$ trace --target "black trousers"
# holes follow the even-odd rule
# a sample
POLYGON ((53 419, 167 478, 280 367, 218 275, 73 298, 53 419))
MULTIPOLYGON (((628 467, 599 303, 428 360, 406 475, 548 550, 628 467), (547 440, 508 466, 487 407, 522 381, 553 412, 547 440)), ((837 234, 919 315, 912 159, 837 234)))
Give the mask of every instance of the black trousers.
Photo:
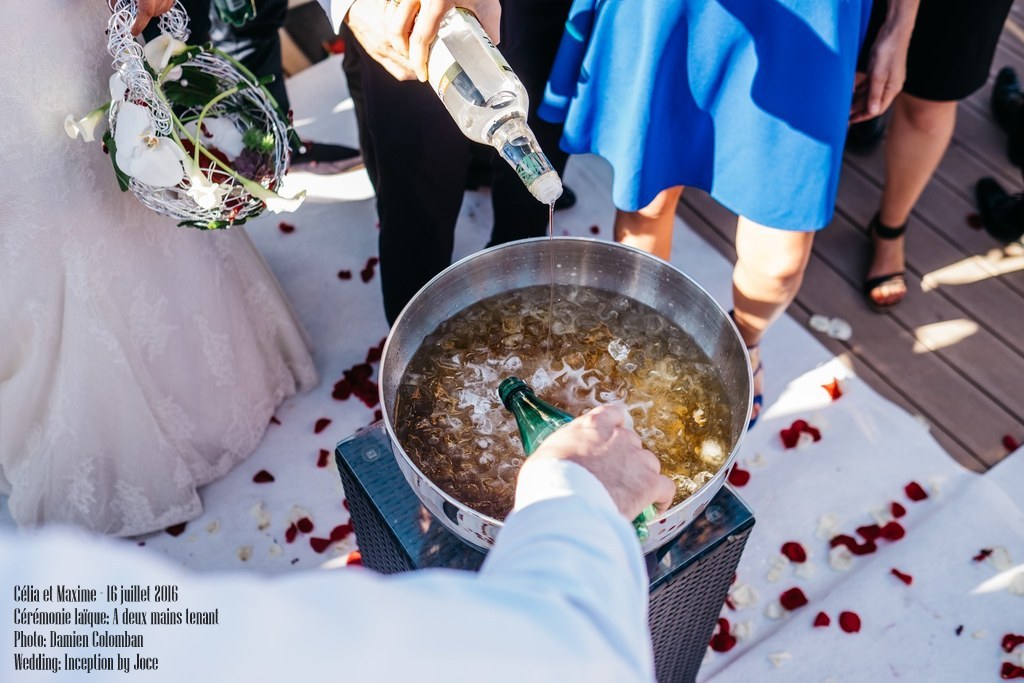
MULTIPOLYGON (((430 87, 417 81, 399 82, 369 57, 350 33, 346 33, 345 69, 359 124, 362 153, 376 193, 380 226, 379 249, 383 297, 387 319, 392 323, 417 291, 451 262, 455 227, 464 193, 471 142, 460 131, 430 87)), ((530 102, 529 122, 541 145, 559 174, 563 171, 568 157, 558 146, 562 126, 538 120, 536 113, 563 31, 571 0, 504 0, 503 7, 501 51, 528 91, 530 102)), ((546 234, 549 209, 530 194, 512 168, 494 152, 492 192, 495 219, 489 246, 546 234)))

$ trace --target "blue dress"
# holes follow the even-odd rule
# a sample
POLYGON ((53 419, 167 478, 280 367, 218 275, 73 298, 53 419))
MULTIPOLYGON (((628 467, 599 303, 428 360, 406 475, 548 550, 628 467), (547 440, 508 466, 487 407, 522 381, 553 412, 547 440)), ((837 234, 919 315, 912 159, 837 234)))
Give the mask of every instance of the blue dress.
POLYGON ((650 203, 659 192, 676 184, 703 188, 730 210, 769 227, 808 231, 826 226, 833 212, 850 107, 857 54, 870 14, 870 0, 575 0, 539 113, 546 120, 566 123, 561 146, 570 153, 595 153, 607 159, 614 169, 613 198, 618 208, 632 212, 650 203))

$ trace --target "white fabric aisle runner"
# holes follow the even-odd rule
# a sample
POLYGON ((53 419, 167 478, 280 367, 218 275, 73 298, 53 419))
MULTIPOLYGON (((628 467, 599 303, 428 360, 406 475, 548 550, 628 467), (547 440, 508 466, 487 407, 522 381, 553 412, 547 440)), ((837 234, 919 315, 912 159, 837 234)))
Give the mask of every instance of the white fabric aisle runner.
MULTIPOLYGON (((1024 574, 1024 514, 1011 496, 1024 488, 1024 455, 1019 453, 982 478, 957 466, 914 418, 882 398, 854 376, 802 327, 786 316, 764 342, 767 377, 766 411, 745 441, 738 464, 751 475, 747 484, 735 490, 753 507, 757 521, 738 572, 737 605, 723 612, 740 641, 728 654, 709 653, 700 677, 707 681, 797 680, 873 681, 890 679, 939 681, 998 680, 1000 663, 1011 660, 998 646, 1004 633, 1024 633, 1024 598, 1006 590, 1013 577, 1024 574), (839 532, 855 535, 856 527, 873 523, 872 509, 888 507, 893 500, 905 506, 905 539, 878 542, 878 552, 854 559, 848 572, 829 567, 827 541, 815 536, 821 515, 836 514, 839 532), (821 442, 790 450, 783 448, 778 432, 800 417, 821 430, 821 442), (794 563, 783 568, 775 582, 766 577, 786 541, 798 541, 811 557, 798 574, 794 563), (766 607, 791 587, 800 587, 810 603, 777 620, 765 616, 766 607), (990 561, 971 561, 982 548, 1008 548, 1011 566, 1000 573, 990 561), (863 622, 859 633, 847 634, 838 627, 839 613, 855 611, 863 622), (917 503, 908 500, 903 487, 913 480, 923 485, 930 497, 917 503), (821 385, 842 378, 845 394, 834 403, 821 385), (832 624, 820 629, 812 625, 818 611, 827 612, 832 624), (889 571, 894 567, 914 577, 912 585, 903 584, 889 571)), ((374 411, 355 396, 340 400, 331 396, 346 370, 359 386, 369 353, 386 334, 378 280, 376 214, 364 172, 336 176, 294 175, 285 188, 306 187, 310 196, 298 213, 260 218, 247 228, 279 279, 313 340, 322 385, 280 407, 259 450, 232 474, 202 490, 206 512, 176 536, 161 532, 142 540, 147 547, 197 570, 246 569, 268 574, 341 565, 354 546, 333 453, 336 442, 374 420, 374 411)), ((304 138, 356 145, 354 117, 336 57, 288 81, 299 131, 304 138)), ((578 207, 556 214, 556 233, 609 239, 613 214, 607 191, 610 172, 600 159, 580 158, 572 160, 566 181, 580 195, 578 207)), ((706 287, 721 303, 729 304, 731 264, 679 222, 672 261, 706 287)), ((492 213, 487 192, 467 193, 456 239, 457 259, 484 246, 492 213)))

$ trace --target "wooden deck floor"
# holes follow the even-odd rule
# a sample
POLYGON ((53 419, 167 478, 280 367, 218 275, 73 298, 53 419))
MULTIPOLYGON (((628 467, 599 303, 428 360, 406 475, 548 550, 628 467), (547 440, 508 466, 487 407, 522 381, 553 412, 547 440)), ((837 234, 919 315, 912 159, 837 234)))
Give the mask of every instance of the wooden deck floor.
MULTIPOLYGON (((984 471, 1006 456, 1002 435, 1024 436, 1024 247, 1004 247, 971 225, 974 183, 983 175, 993 175, 1014 192, 1022 186, 1021 173, 1007 161, 1005 137, 988 112, 991 81, 985 88, 960 105, 954 141, 910 219, 907 246, 908 297, 890 313, 876 314, 865 305, 859 292, 869 253, 866 225, 877 209, 883 178, 882 150, 867 156, 846 155, 835 216, 829 227, 818 234, 806 280, 789 314, 804 324, 814 312, 843 318, 851 323, 855 334, 848 343, 820 336, 822 342, 851 365, 857 374, 886 397, 929 422, 936 438, 959 463, 975 471, 984 471)), ((686 190, 679 213, 702 237, 734 259, 735 217, 700 191, 686 190)), ((992 77, 1004 65, 1014 66, 1024 78, 1024 0, 1016 1, 993 64, 992 77)))

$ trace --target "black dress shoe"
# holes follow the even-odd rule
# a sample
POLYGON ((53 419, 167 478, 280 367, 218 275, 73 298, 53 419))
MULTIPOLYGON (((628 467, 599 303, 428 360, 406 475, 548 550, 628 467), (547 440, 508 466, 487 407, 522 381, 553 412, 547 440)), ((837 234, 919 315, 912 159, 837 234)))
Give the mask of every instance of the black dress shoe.
POLYGON ((1003 187, 992 177, 984 177, 977 182, 975 192, 977 206, 986 231, 994 238, 1005 243, 1017 241, 1024 235, 1024 195, 1009 195, 1003 187))
POLYGON ((327 175, 341 173, 362 163, 362 158, 359 150, 345 146, 326 143, 314 142, 303 140, 301 149, 293 150, 289 170, 306 172, 321 175, 327 175))
POLYGON ((845 147, 846 150, 857 154, 868 154, 872 152, 880 145, 885 133, 885 120, 883 116, 874 118, 849 126, 845 147))
POLYGON ((1018 77, 1014 69, 1008 66, 1002 68, 997 75, 993 88, 991 98, 991 107, 993 115, 997 122, 1004 131, 1011 132, 1017 124, 1019 116, 1024 105, 1024 97, 1018 77))

